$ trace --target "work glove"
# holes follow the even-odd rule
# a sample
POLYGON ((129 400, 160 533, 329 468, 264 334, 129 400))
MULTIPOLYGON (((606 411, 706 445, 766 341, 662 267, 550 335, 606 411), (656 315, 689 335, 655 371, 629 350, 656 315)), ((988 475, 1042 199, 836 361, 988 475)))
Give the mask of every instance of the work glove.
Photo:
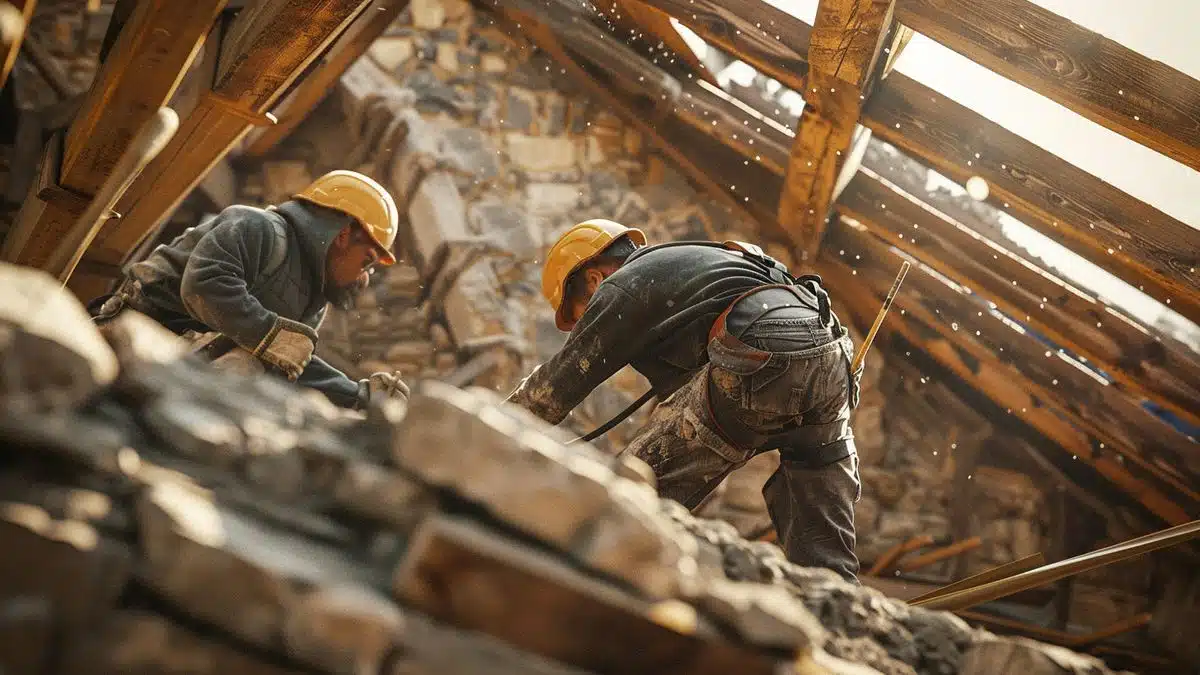
POLYGON ((254 355, 264 362, 277 368, 285 374, 289 380, 295 382, 311 360, 317 341, 317 334, 313 329, 302 323, 279 317, 271 329, 254 351, 254 355))
POLYGON ((408 385, 403 382, 398 371, 394 372, 377 372, 359 382, 359 395, 360 407, 365 407, 372 400, 378 400, 383 397, 407 402, 410 391, 408 385))

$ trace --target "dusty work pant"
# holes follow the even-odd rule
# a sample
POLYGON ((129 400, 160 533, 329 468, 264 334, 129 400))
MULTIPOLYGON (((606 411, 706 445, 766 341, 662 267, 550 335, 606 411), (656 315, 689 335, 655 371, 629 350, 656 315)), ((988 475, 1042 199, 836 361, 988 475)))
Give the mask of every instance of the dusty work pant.
MULTIPOLYGON (((694 510, 730 473, 759 453, 773 448, 735 448, 720 430, 733 425, 758 433, 765 442, 778 429, 796 424, 816 430, 842 428, 849 434, 850 398, 857 395, 857 383, 848 370, 849 338, 836 338, 814 318, 777 322, 764 328, 812 338, 808 349, 772 353, 763 361, 762 350, 744 347, 759 357, 756 362, 744 359, 726 344, 709 343, 710 362, 654 410, 648 422, 624 450, 650 464, 657 478, 660 494, 694 510)), ((862 496, 856 453, 827 464, 782 451, 780 469, 765 483, 763 494, 782 549, 790 561, 803 566, 829 568, 853 582, 860 567, 855 552, 854 504, 862 496)))

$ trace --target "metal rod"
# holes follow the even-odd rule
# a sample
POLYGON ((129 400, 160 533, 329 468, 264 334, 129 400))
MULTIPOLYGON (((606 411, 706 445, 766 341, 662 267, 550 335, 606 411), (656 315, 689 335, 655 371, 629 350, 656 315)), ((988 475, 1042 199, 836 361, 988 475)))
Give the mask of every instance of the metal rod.
POLYGON ((870 347, 878 331, 898 292, 900 286, 910 266, 909 261, 903 261, 901 268, 897 275, 869 332, 863 341, 854 357, 851 367, 851 372, 857 372, 863 361, 866 353, 870 347))
POLYGON ((1195 520, 1150 535, 1054 563, 1004 579, 915 604, 930 609, 954 611, 961 610, 1084 572, 1184 542, 1200 536, 1200 520, 1195 520))
POLYGON ((915 604, 951 593, 1009 577, 1045 564, 1045 557, 1041 552, 992 568, 908 600, 909 604, 915 604))
POLYGON ((920 535, 895 545, 884 553, 867 572, 867 576, 877 576, 890 566, 893 562, 908 552, 927 546, 933 545, 934 541, 933 537, 929 535, 920 535))
POLYGON ((901 561, 897 568, 902 571, 912 571, 973 550, 979 548, 982 544, 982 539, 977 536, 969 539, 963 540, 907 560, 901 561))

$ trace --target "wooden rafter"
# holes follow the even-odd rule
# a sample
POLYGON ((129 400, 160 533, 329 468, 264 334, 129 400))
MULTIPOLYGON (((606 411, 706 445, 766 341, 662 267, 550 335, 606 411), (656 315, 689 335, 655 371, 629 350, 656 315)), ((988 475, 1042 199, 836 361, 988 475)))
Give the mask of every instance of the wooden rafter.
POLYGON ((9 10, 3 18, 4 23, 3 27, 4 39, 0 41, 0 87, 4 86, 8 76, 14 66, 30 21, 36 8, 37 0, 8 0, 9 10))
MULTIPOLYGON (((1150 460, 1158 456, 1185 467, 1190 459, 1193 467, 1200 468, 1200 462, 1195 461, 1196 445, 1113 387, 1102 384, 1095 378, 1061 357, 1059 353, 1011 326, 1011 320, 988 310, 979 300, 953 290, 949 285, 925 284, 932 309, 929 314, 946 323, 951 332, 962 331, 964 340, 988 345, 1005 354, 1004 362, 1011 364, 1046 404, 1077 426, 1132 461, 1145 464, 1150 471, 1160 471, 1150 460)), ((836 244, 838 250, 857 255, 877 257, 885 248, 876 238, 845 235, 836 244), (858 250, 846 249, 850 242, 858 246, 858 250)), ((1170 472, 1162 471, 1163 480, 1177 483, 1180 490, 1200 501, 1200 495, 1170 472)), ((870 225, 865 220, 857 221, 871 231, 883 229, 876 221, 877 212, 870 212, 870 225)), ((909 306, 909 312, 918 312, 919 308, 909 306)))
POLYGON ((241 10, 222 40, 216 77, 210 90, 203 93, 196 105, 183 119, 173 141, 130 187, 116 209, 125 217, 108 223, 87 255, 102 262, 118 263, 202 181, 207 172, 256 126, 268 126, 274 119, 267 114, 289 86, 360 13, 371 0, 263 0, 241 10))
POLYGON ((1032 326, 1057 343, 1082 356, 1113 377, 1126 392, 1158 402, 1192 424, 1200 425, 1200 360, 1188 347, 1150 336, 1145 328, 1112 311, 1097 299, 1037 269, 1019 257, 973 233, 970 222, 957 221, 916 202, 882 182, 879 176, 860 173, 850 184, 838 203, 838 212, 855 218, 891 244, 916 256, 947 277, 984 295, 1004 312, 1032 326))
MULTIPOLYGON (((1025 378, 996 348, 976 340, 973 331, 954 330, 949 319, 928 308, 930 293, 937 294, 935 283, 955 292, 921 270, 916 270, 908 277, 879 336, 886 340, 897 334, 971 387, 1081 461, 1087 464, 1142 503, 1154 514, 1171 524, 1187 522, 1192 516, 1156 480, 1134 474, 1115 452, 1100 448, 1088 435, 1046 405, 1046 401, 1030 391, 1025 378)), ((844 223, 831 227, 829 245, 823 248, 817 262, 819 271, 837 288, 867 290, 867 294, 842 291, 839 297, 846 311, 869 321, 890 284, 881 282, 881 277, 890 277, 901 258, 888 253, 885 244, 872 242, 871 234, 855 231, 844 223)), ((933 295, 933 303, 945 298, 933 295)))
POLYGON ((675 58, 682 60, 691 74, 716 86, 718 85, 715 75, 708 70, 671 23, 671 17, 666 13, 656 8, 644 4, 638 0, 602 0, 596 3, 597 8, 617 26, 617 35, 628 42, 630 36, 641 37, 649 36, 648 42, 652 44, 657 41, 675 58))
POLYGON ((1200 82, 1161 62, 1153 60, 1027 0, 897 0, 897 20, 1003 76, 1044 95, 1091 120, 1191 167, 1200 170, 1200 82))
MULTIPOLYGON (((989 202, 1109 271, 1195 322, 1200 318, 1200 232, 1125 193, 902 74, 893 72, 864 107, 862 121, 878 138, 899 147, 954 180, 962 182, 978 174, 990 185, 989 202)), ((644 0, 674 17, 710 43, 731 53, 785 85, 802 92, 811 26, 758 0, 644 0)))
POLYGON ((44 155, 43 180, 24 207, 19 220, 4 242, 4 260, 41 267, 69 227, 79 218, 142 127, 167 104, 207 34, 212 23, 225 5, 225 0, 192 0, 179 3, 139 3, 122 27, 107 57, 60 144, 44 155))
POLYGON ((862 106, 873 79, 880 73, 876 66, 888 38, 895 0, 821 0, 808 48, 809 68, 802 91, 805 103, 791 151, 784 188, 779 204, 779 222, 797 249, 801 260, 814 259, 824 231, 838 176, 854 137, 862 106))
POLYGON ((376 39, 382 35, 408 4, 410 0, 374 0, 370 6, 341 34, 320 59, 310 67, 309 71, 273 111, 278 123, 270 127, 255 130, 251 134, 244 155, 253 157, 262 156, 290 134, 333 88, 337 80, 354 61, 361 57, 376 39))

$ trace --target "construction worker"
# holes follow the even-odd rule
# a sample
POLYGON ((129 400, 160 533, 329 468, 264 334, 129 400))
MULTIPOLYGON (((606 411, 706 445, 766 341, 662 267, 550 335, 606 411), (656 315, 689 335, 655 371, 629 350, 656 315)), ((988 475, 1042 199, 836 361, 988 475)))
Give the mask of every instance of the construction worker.
POLYGON ((289 201, 263 209, 240 205, 228 207, 212 220, 188 230, 168 244, 158 246, 145 260, 130 265, 117 291, 90 304, 98 324, 108 322, 127 306, 147 315, 177 334, 195 336, 218 333, 268 366, 301 385, 321 391, 336 405, 361 409, 378 396, 407 398, 408 389, 396 373, 378 373, 357 382, 314 355, 318 331, 329 303, 348 309, 369 283, 369 273, 377 266, 396 262, 391 250, 398 227, 398 210, 390 194, 374 180, 357 172, 338 170, 318 178, 289 201))
POLYGON ((561 350, 524 379, 508 399, 553 424, 561 422, 590 392, 628 363, 648 378, 660 402, 646 424, 624 450, 648 463, 657 477, 659 493, 693 510, 733 471, 759 453, 779 448, 782 464, 762 490, 782 548, 789 559, 800 565, 830 568, 853 582, 857 574, 853 505, 861 495, 857 456, 848 417, 858 402, 861 371, 850 373, 853 344, 832 310, 818 275, 796 277, 756 246, 737 242, 679 242, 647 247, 644 233, 608 220, 588 220, 568 230, 550 249, 543 272, 542 291, 554 310, 558 329, 571 332, 561 350))

